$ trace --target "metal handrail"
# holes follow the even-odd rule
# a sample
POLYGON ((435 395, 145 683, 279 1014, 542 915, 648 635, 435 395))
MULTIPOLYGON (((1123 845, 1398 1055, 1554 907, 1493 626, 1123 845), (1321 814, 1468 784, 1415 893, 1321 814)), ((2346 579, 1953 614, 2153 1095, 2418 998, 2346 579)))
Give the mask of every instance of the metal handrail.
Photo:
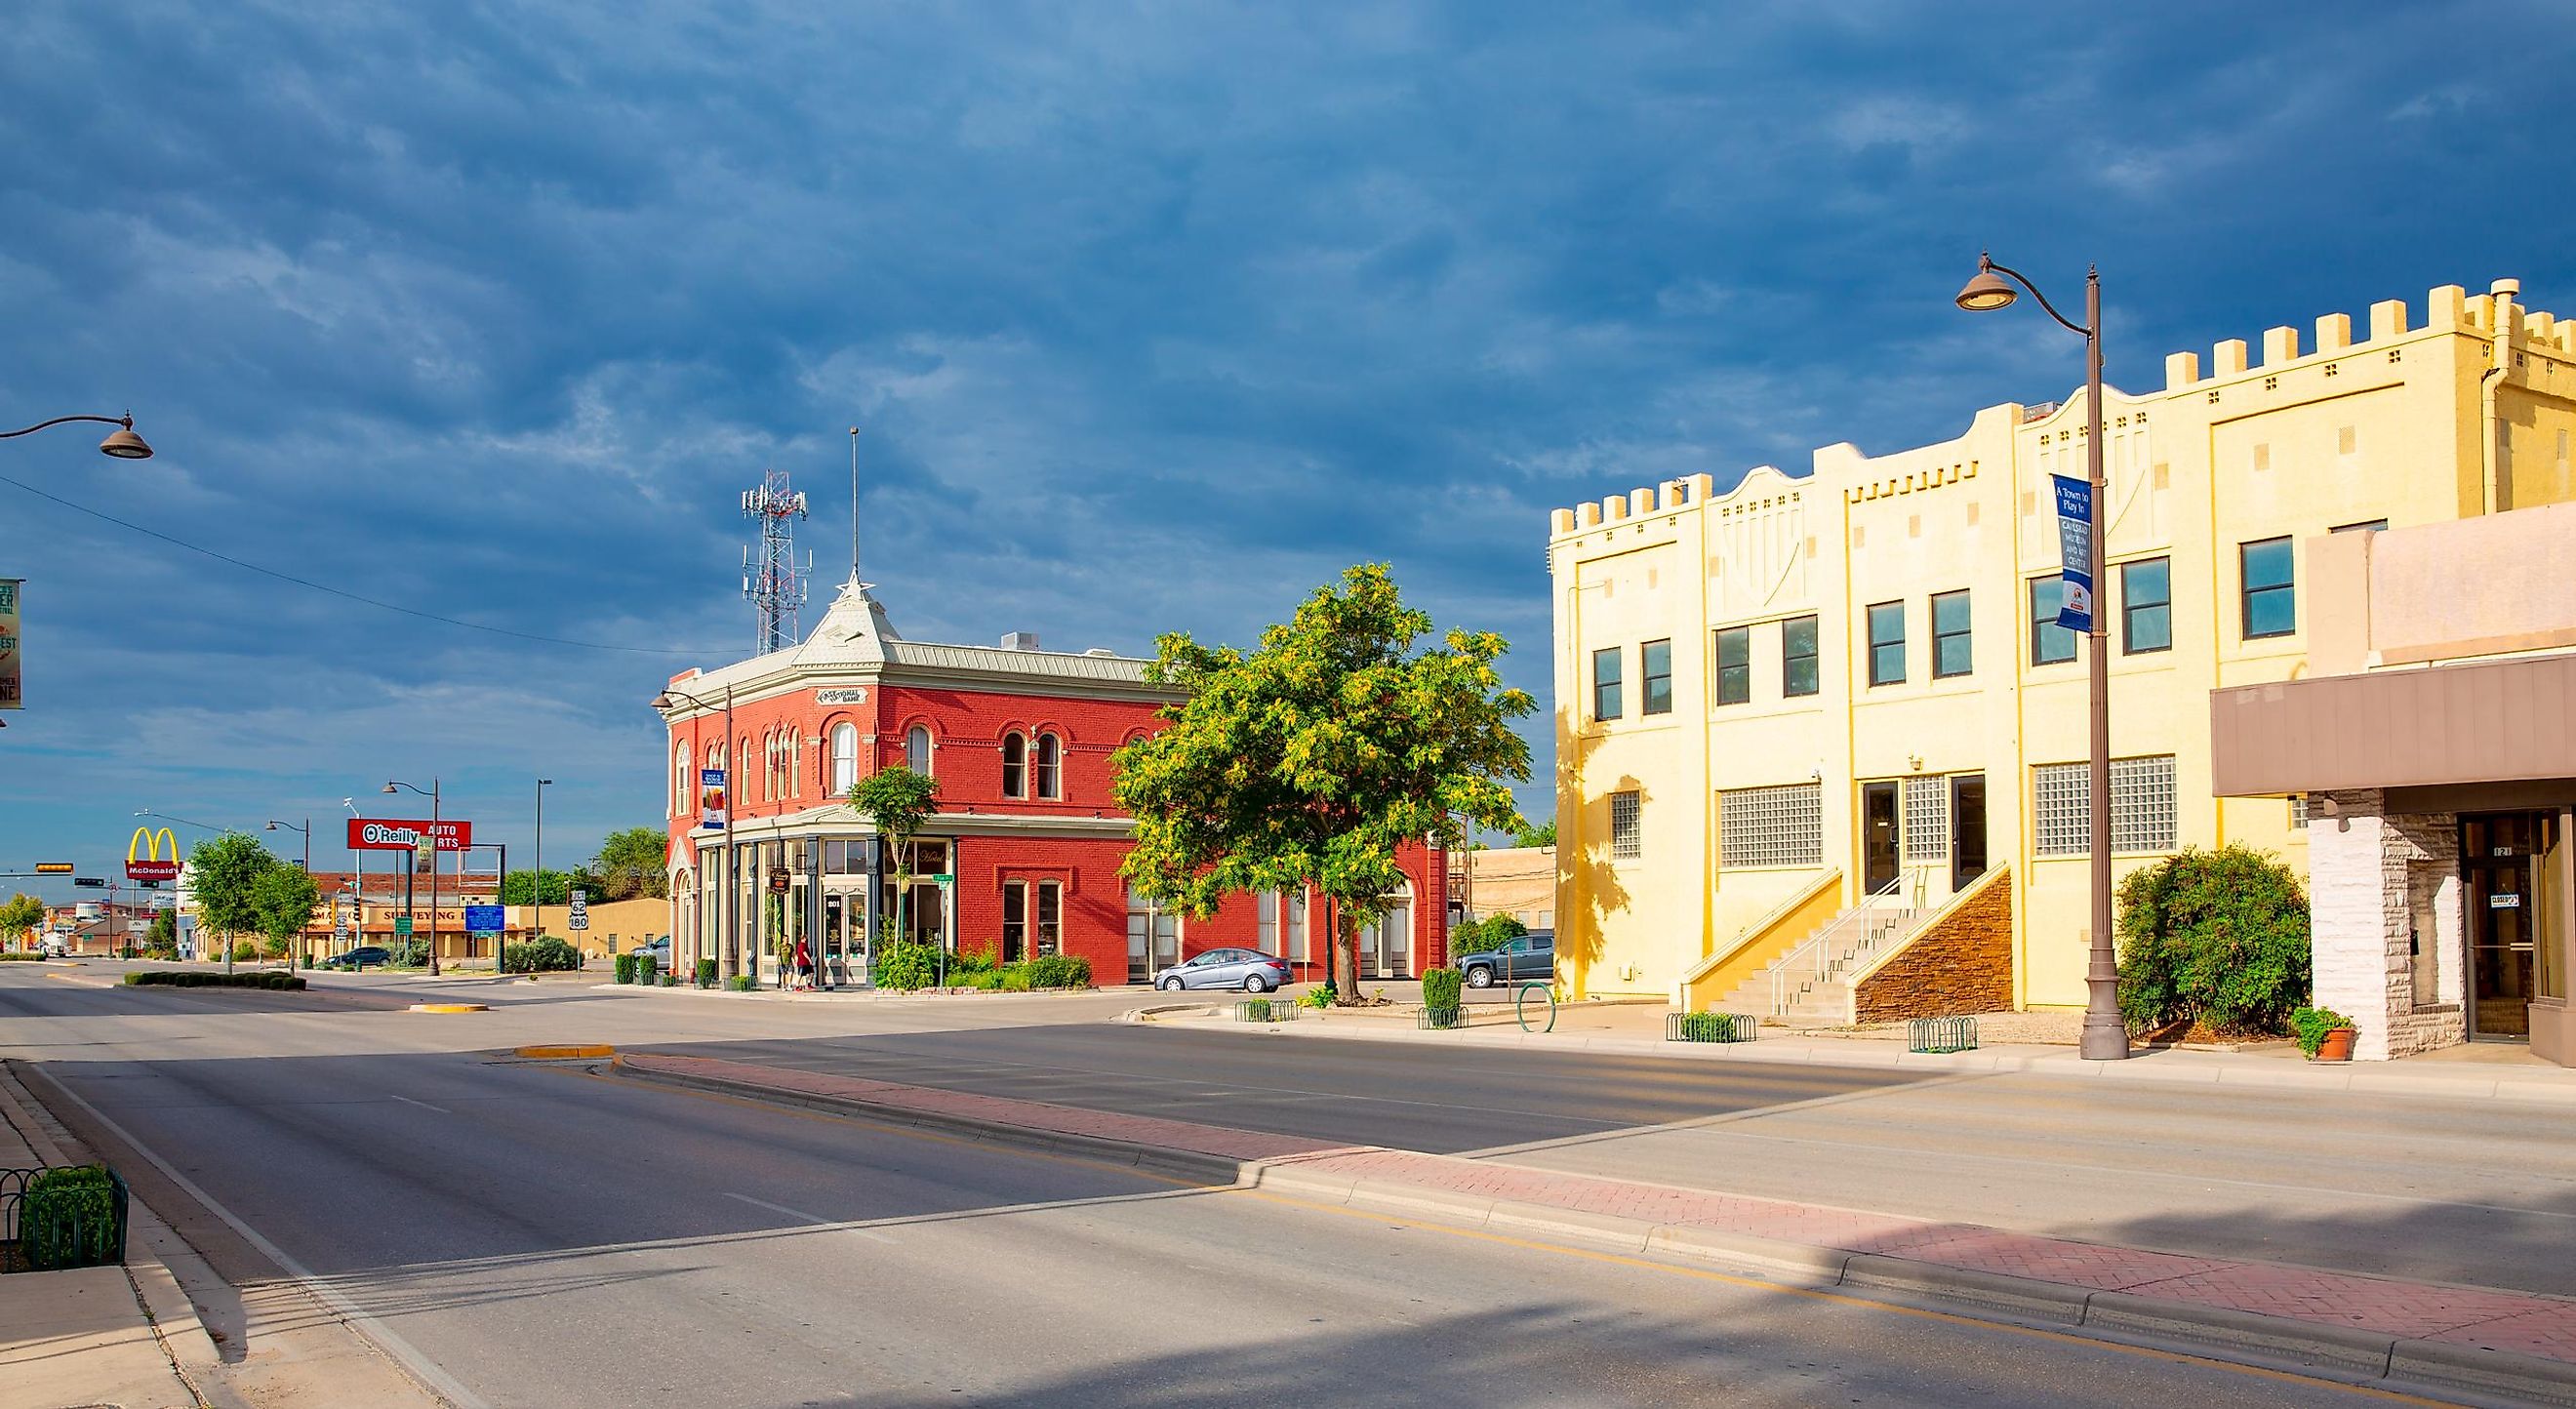
POLYGON ((1791 1001, 1790 986, 1793 979, 1805 979, 1800 991, 1817 985, 1833 975, 1847 959, 1858 961, 1876 954, 1888 936, 1920 912, 1930 867, 1900 867, 1898 874, 1885 885, 1864 895, 1856 905, 1839 915, 1769 967, 1772 1015, 1785 1014, 1791 1001), (1916 902, 1891 917, 1875 912, 1876 903, 1903 895, 1916 902), (1834 942, 1848 924, 1864 931, 1847 956, 1834 942))

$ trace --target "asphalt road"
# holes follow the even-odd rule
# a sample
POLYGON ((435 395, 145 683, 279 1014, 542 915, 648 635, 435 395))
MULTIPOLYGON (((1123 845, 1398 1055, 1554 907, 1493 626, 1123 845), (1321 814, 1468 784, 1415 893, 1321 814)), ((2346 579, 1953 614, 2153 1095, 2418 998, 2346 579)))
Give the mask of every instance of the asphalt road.
MULTIPOLYGON (((1717 1276, 1699 1269, 1543 1246, 1160 1180, 1117 1169, 452 1050, 457 1037, 556 1014, 536 1005, 446 1022, 371 1005, 279 1006, 271 995, 151 994, 0 970, 0 1052, 32 1060, 452 1382, 460 1402, 501 1406, 1071 1404, 2060 1404, 2325 1404, 2359 1397, 2337 1387, 1717 1276)), ((719 1011, 612 999, 583 1010, 602 1024, 694 1025, 719 1011)), ((174 1198, 157 1172, 145 1174, 146 1199, 174 1198)))

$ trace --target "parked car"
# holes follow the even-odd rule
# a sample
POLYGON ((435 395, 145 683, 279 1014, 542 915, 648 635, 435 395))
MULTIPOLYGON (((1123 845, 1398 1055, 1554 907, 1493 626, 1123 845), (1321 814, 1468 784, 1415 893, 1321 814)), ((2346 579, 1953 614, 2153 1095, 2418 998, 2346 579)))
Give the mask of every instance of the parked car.
POLYGON ((638 955, 651 955, 654 959, 659 973, 670 971, 671 949, 671 936, 664 935, 633 947, 629 952, 638 955))
POLYGON ((318 961, 316 968, 360 970, 368 966, 384 967, 391 961, 391 954, 387 948, 379 946, 360 946, 344 952, 328 956, 318 961))
POLYGON ((1162 971, 1156 978, 1157 987, 1170 992, 1185 989, 1238 989, 1255 993, 1268 992, 1290 981, 1290 969, 1286 960, 1249 950, 1228 948, 1208 951, 1162 971))
POLYGON ((1458 962, 1466 986, 1487 989, 1499 983, 1527 980, 1549 980, 1556 976, 1552 930, 1539 930, 1512 939, 1499 949, 1463 956, 1458 962))

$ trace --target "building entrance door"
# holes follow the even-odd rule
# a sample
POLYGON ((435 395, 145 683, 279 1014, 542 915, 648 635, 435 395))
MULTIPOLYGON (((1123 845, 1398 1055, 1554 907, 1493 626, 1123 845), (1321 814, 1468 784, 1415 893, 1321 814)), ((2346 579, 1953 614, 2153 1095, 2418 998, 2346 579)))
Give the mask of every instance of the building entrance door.
POLYGON ((1862 799, 1863 895, 1874 894, 1894 884, 1898 878, 1900 866, 1899 833, 1899 787, 1893 781, 1863 783, 1861 793, 1862 799))
POLYGON ((1950 818, 1952 829, 1951 855, 1953 872, 1950 888, 1954 894, 1964 890, 1988 869, 1985 778, 1982 774, 1959 774, 1950 779, 1950 818))
POLYGON ((2551 850, 2558 818, 2549 813, 2508 813, 2463 818, 2461 863, 2469 945, 2469 1027, 2472 1038, 2529 1040, 2529 1004, 2534 992, 2535 941, 2541 926, 2538 861, 2551 850))

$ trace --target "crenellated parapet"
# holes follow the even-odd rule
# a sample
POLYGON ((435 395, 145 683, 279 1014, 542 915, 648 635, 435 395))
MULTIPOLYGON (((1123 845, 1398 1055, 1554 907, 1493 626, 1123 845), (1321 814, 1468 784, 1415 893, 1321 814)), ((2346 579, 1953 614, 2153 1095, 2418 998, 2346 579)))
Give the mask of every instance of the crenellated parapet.
POLYGON ((2484 295, 2470 295, 2459 284, 2432 288, 2425 297, 2422 323, 2411 322, 2413 309, 2403 300, 2387 300, 2370 305, 2366 336, 2356 341, 2352 316, 2340 312, 2319 316, 2307 341, 2295 326, 2275 326, 2261 334, 2259 361, 2251 358, 2252 346, 2244 339, 2223 340, 2213 346, 2206 371, 2197 352, 2174 352, 2165 359, 2167 393, 2256 373, 2276 375, 2285 368, 2382 350, 2397 354, 2396 343, 2433 333, 2452 333, 2494 340, 2501 330, 2509 347, 2576 357, 2576 321, 2519 306, 2519 280, 2499 279, 2484 295))

